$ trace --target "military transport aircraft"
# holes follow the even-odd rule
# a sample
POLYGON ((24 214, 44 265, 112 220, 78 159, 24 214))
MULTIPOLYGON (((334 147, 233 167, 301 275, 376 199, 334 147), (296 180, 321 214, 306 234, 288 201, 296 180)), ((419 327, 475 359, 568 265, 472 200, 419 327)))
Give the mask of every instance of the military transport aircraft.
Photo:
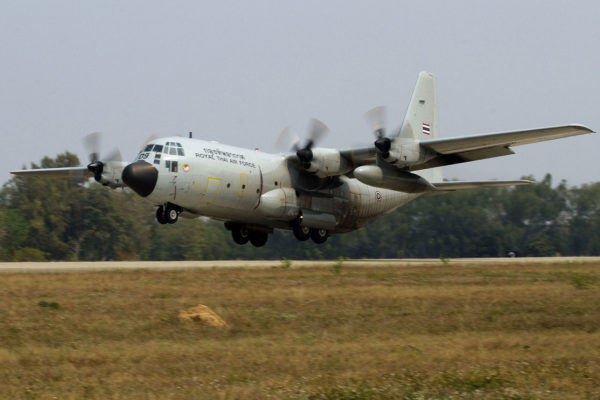
POLYGON ((312 240, 317 243, 324 243, 329 235, 352 231, 423 195, 483 187, 531 184, 531 181, 442 181, 442 166, 513 154, 511 147, 594 132, 582 125, 569 125, 529 130, 440 139, 435 81, 430 73, 420 72, 402 127, 388 136, 384 129, 384 110, 379 106, 366 114, 376 138, 373 146, 343 150, 314 147, 315 143, 328 129, 319 121, 314 119, 307 142, 301 148, 296 142, 294 150, 286 154, 270 154, 192 138, 172 137, 151 140, 141 150, 133 163, 122 162, 116 157, 109 157, 102 161, 94 150, 89 166, 11 171, 18 176, 70 176, 81 174, 112 188, 128 187, 157 206, 156 217, 160 224, 174 223, 181 217, 207 216, 223 222, 237 244, 244 244, 249 241, 255 246, 263 246, 274 229, 292 230, 298 240, 312 240))

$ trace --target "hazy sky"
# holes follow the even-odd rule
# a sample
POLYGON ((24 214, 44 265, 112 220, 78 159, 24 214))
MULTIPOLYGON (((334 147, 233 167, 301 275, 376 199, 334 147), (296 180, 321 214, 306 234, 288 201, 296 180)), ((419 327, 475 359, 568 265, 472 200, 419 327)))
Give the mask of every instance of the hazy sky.
MULTIPOLYGON (((4 148, 0 162, 0 183, 9 179, 9 171, 69 150, 86 159, 81 138, 94 130, 104 133, 103 154, 118 146, 126 159, 132 159, 148 135, 168 136, 193 131, 195 137, 270 151, 283 127, 290 126, 303 135, 310 117, 320 118, 331 128, 321 145, 342 148, 374 142, 363 116, 373 106, 387 105, 390 129, 401 123, 419 71, 427 70, 437 75, 441 137, 534 128, 577 122, 600 130, 600 23, 600 2, 596 1, 280 1, 36 1, 1 2, 0 9, 0 134, 4 148)), ((600 133, 516 148, 517 155, 446 168, 445 177, 463 179, 516 179, 532 173, 540 180, 546 172, 573 185, 600 180, 600 133)))

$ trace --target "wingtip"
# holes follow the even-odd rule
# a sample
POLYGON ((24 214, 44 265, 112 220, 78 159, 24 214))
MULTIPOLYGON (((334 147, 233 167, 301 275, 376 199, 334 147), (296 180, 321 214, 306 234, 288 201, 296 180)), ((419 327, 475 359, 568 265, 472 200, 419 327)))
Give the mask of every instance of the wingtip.
POLYGON ((597 132, 588 127, 584 125, 575 123, 568 126, 570 126, 577 129, 585 131, 587 133, 595 133, 597 132))

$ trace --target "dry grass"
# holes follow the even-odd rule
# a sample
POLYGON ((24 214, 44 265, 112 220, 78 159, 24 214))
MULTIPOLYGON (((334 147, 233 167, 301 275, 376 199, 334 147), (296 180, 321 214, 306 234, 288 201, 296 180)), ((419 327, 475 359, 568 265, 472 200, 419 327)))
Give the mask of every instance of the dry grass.
POLYGON ((461 266, 450 264, 438 267, 343 267, 338 275, 331 269, 306 269, 138 271, 0 275, 0 399, 80 399, 84 398, 145 399, 262 399, 266 398, 303 399, 595 399, 600 398, 600 264, 461 266), (178 311, 201 303, 210 306, 230 325, 230 329, 217 329, 178 320, 178 311))

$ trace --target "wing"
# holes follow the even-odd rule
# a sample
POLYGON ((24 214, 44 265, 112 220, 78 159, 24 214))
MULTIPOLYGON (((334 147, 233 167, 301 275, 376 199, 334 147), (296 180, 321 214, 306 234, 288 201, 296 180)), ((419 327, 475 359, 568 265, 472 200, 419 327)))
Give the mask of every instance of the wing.
POLYGON ((341 156, 347 160, 355 167, 366 165, 372 165, 376 163, 377 151, 375 147, 363 147, 365 148, 360 148, 345 150, 340 151, 341 156))
POLYGON ((420 142, 420 146, 438 155, 437 156, 418 166, 414 170, 478 160, 513 154, 511 147, 591 133, 595 132, 583 125, 570 125, 521 131, 477 135, 465 137, 438 139, 420 142))
POLYGON ((48 168, 46 169, 35 169, 23 170, 11 171, 11 175, 12 174, 20 176, 37 177, 57 177, 61 178, 78 177, 92 177, 95 175, 85 166, 81 166, 79 167, 48 168))
MULTIPOLYGON (((413 163, 409 168, 413 171, 466 162, 513 154, 511 147, 585 134, 593 133, 594 131, 585 126, 573 124, 564 126, 509 132, 485 134, 470 136, 440 139, 435 139, 419 142, 422 151, 429 152, 428 156, 423 158, 423 163, 413 163)), ((375 147, 341 150, 341 155, 355 166, 372 165, 376 163, 377 152, 375 147)))

